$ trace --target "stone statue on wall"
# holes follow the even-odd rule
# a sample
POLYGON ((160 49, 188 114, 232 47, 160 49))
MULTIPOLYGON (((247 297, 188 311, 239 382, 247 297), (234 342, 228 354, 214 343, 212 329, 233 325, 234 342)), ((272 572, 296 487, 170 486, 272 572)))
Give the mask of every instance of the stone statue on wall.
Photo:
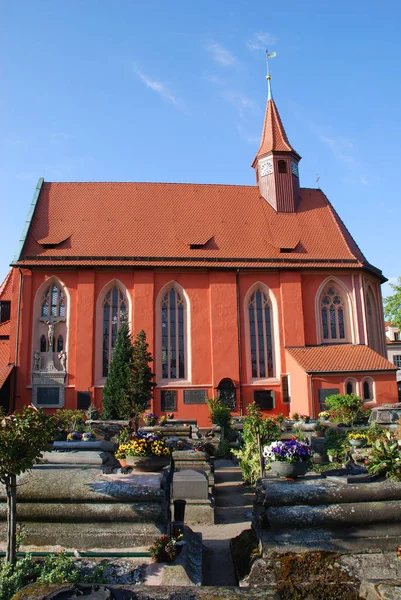
POLYGON ((50 321, 46 321, 46 323, 48 326, 48 338, 49 348, 49 352, 52 351, 53 347, 54 333, 54 322, 49 320, 50 321))
POLYGON ((39 371, 41 367, 41 355, 39 351, 37 349, 34 353, 34 371, 39 371))
POLYGON ((61 367, 63 371, 66 371, 66 366, 67 354, 64 350, 59 353, 58 354, 58 359, 59 357, 61 367))

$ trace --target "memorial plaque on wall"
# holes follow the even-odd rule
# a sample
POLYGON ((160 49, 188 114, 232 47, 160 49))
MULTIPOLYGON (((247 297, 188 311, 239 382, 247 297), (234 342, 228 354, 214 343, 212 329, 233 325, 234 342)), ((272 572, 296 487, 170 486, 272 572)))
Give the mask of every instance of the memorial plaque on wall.
POLYGON ((319 396, 320 410, 322 411, 326 410, 325 400, 328 396, 339 393, 339 388, 333 388, 329 389, 319 389, 319 396))
POLYGON ((172 412, 177 410, 176 401, 176 390, 162 390, 161 393, 161 411, 168 412, 172 412))
POLYGON ((195 389, 193 390, 184 390, 184 404, 205 404, 206 402, 207 393, 206 389, 195 389))
POLYGON ((261 410, 270 410, 274 409, 275 405, 275 392, 268 390, 254 390, 254 400, 261 410))
POLYGON ((91 401, 91 396, 90 392, 79 392, 78 390, 77 395, 77 409, 80 410, 86 410, 89 408, 91 401))
POLYGON ((60 387, 37 387, 37 403, 39 406, 54 405, 59 405, 59 393, 60 387))

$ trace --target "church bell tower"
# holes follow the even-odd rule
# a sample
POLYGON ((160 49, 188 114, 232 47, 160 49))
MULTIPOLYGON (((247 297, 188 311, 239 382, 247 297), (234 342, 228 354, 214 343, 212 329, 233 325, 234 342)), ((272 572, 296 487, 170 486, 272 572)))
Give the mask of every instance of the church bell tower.
MULTIPOLYGON (((271 88, 271 78, 268 66, 267 80, 268 84, 268 97, 260 146, 252 165, 255 169, 257 183, 262 197, 278 212, 291 213, 296 212, 299 200, 300 192, 298 163, 302 158, 290 145, 273 98, 271 88)), ((268 59, 274 57, 275 53, 267 54, 267 66, 269 64, 268 59)))

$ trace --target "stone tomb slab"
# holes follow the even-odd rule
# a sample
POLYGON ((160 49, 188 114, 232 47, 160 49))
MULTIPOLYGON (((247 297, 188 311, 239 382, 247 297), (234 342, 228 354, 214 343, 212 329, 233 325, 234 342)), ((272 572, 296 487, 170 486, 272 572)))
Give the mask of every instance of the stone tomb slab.
POLYGON ((183 499, 204 500, 208 499, 208 481, 206 476, 204 473, 189 469, 187 470, 176 471, 173 476, 173 497, 176 499, 183 499))

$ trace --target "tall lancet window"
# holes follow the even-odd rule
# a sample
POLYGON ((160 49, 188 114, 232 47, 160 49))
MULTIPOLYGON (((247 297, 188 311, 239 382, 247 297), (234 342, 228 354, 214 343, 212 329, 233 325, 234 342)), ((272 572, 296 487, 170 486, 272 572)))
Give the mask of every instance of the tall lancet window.
POLYGON ((185 315, 185 304, 182 295, 172 286, 161 300, 161 350, 162 378, 175 380, 178 379, 185 379, 186 375, 185 342, 185 333, 184 329, 185 315))
POLYGON ((331 284, 329 284, 325 289, 321 297, 320 307, 321 315, 322 337, 323 340, 328 342, 333 341, 346 341, 346 322, 345 305, 343 297, 338 289, 331 284))
POLYGON ((123 292, 117 287, 112 287, 107 293, 103 301, 103 341, 102 364, 102 373, 103 377, 107 376, 111 360, 117 337, 118 330, 120 326, 121 319, 126 312, 127 308, 127 301, 123 292))
POLYGON ((259 378, 274 377, 274 372, 273 347, 272 332, 271 305, 268 297, 261 289, 257 289, 251 296, 248 302, 249 331, 250 339, 251 363, 252 378, 259 378))

